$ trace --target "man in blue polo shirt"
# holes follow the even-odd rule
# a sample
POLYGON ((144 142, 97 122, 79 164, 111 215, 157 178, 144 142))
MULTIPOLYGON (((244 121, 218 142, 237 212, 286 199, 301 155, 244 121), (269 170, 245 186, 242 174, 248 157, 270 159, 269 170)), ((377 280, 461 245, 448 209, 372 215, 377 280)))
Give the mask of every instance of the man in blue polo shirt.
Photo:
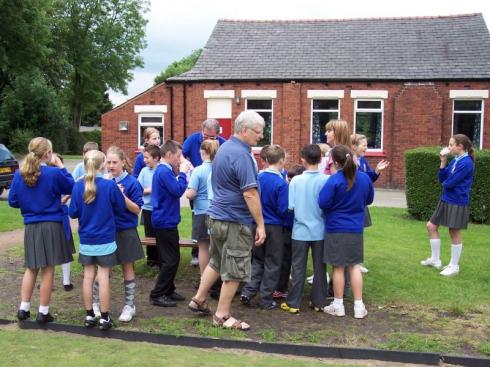
POLYGON ((238 288, 240 282, 249 282, 251 275, 251 251, 253 244, 260 246, 265 241, 265 229, 258 190, 257 171, 256 164, 251 154, 251 146, 255 146, 263 136, 264 120, 259 114, 253 111, 244 111, 235 119, 234 136, 224 143, 218 151, 212 165, 212 185, 214 197, 208 212, 209 217, 210 240, 210 260, 202 275, 200 286, 195 296, 189 304, 189 308, 196 313, 206 314, 210 313, 206 303, 206 299, 209 291, 214 282, 221 276, 223 283, 217 308, 213 318, 213 325, 225 328, 248 330, 250 325, 232 317, 230 312, 232 300, 238 288), (256 226, 255 239, 253 228, 254 222, 256 226))
MULTIPOLYGON (((226 141, 223 137, 219 136, 220 130, 220 124, 216 119, 208 118, 202 124, 202 131, 194 133, 185 139, 182 148, 182 155, 189 160, 194 168, 203 164, 200 154, 200 147, 203 141, 207 139, 218 140, 220 146, 226 141)), ((198 257, 198 247, 193 247, 192 254, 191 265, 198 266, 199 262, 198 257)), ((193 207, 193 201, 190 199, 190 206, 193 207)))

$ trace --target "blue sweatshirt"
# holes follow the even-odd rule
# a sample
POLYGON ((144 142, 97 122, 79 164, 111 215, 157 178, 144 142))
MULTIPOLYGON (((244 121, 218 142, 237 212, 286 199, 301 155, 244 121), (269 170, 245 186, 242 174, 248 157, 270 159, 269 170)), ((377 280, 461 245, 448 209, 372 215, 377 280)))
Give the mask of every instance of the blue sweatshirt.
POLYGON ((151 202, 153 207, 152 216, 152 224, 153 228, 162 229, 172 229, 177 227, 180 222, 180 198, 186 190, 187 184, 186 174, 181 172, 176 178, 171 166, 167 163, 162 163, 157 168, 153 176, 151 202))
POLYGON ((373 202, 374 194, 373 186, 370 178, 363 172, 357 171, 355 177, 355 183, 348 192, 347 190, 347 182, 341 169, 336 174, 332 175, 320 192, 318 202, 320 208, 323 209, 325 218, 325 233, 363 233, 364 225, 364 213, 365 207, 373 202))
POLYGON ((89 204, 86 204, 83 197, 85 189, 85 184, 84 180, 77 181, 73 188, 69 210, 70 217, 79 219, 79 226, 78 231, 81 243, 85 245, 100 245, 114 242, 116 234, 115 213, 126 210, 125 200, 124 197, 114 181, 105 179, 101 177, 96 177, 95 181, 96 189, 96 196, 94 201, 89 204))
POLYGON ((27 186, 19 170, 16 171, 14 177, 9 193, 8 202, 11 207, 20 208, 22 214, 24 218, 24 224, 43 222, 63 222, 63 211, 61 201, 61 196, 70 194, 74 184, 74 180, 70 173, 65 169, 40 165, 40 175, 34 187, 27 186))
POLYGON ((446 168, 440 169, 438 175, 439 181, 442 185, 443 192, 442 190, 441 200, 450 204, 459 205, 469 205, 470 199, 470 191, 473 180, 474 168, 474 163, 470 156, 464 154, 452 160, 446 168))
POLYGON ((280 172, 275 171, 271 169, 266 169, 258 175, 258 179, 260 188, 260 196, 264 221, 265 225, 283 225, 287 217, 288 211, 288 186, 286 182, 283 178, 280 172))
POLYGON ((366 173, 369 177, 373 183, 379 178, 380 174, 378 174, 374 171, 372 169, 369 165, 365 157, 363 156, 357 158, 358 162, 358 166, 360 171, 366 173))
POLYGON ((146 165, 144 161, 144 156, 143 152, 139 152, 135 158, 133 172, 133 176, 137 179, 141 171, 146 165))
MULTIPOLYGON (((121 176, 114 178, 115 182, 120 185, 124 186, 124 195, 129 199, 135 203, 140 209, 143 205, 143 190, 140 183, 138 182, 136 178, 125 171, 121 176)), ((125 210, 117 211, 115 213, 116 230, 119 232, 120 231, 132 228, 136 228, 138 225, 138 215, 131 212, 125 207, 125 210)))
MULTIPOLYGON (((203 141, 203 136, 202 132, 196 132, 187 137, 184 142, 182 148, 182 153, 184 157, 188 158, 194 167, 200 166, 203 162, 200 155, 200 147, 203 141)), ((222 136, 218 136, 217 140, 220 146, 226 141, 222 136)))

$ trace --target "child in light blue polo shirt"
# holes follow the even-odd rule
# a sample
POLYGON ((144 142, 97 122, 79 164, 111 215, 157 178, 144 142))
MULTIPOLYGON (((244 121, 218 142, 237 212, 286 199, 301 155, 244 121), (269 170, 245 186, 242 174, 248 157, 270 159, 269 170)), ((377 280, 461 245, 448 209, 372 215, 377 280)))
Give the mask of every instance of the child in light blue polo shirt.
POLYGON ((292 233, 292 276, 291 287, 285 302, 280 305, 282 310, 293 313, 298 313, 303 296, 307 262, 308 251, 311 246, 314 270, 314 276, 311 294, 311 305, 316 311, 321 311, 325 305, 327 293, 326 267, 323 261, 324 221, 322 210, 318 206, 319 193, 329 177, 318 170, 318 165, 321 160, 321 151, 317 144, 308 144, 301 150, 301 160, 306 169, 302 174, 294 177, 291 181, 289 187, 289 210, 294 210, 294 219, 292 233))

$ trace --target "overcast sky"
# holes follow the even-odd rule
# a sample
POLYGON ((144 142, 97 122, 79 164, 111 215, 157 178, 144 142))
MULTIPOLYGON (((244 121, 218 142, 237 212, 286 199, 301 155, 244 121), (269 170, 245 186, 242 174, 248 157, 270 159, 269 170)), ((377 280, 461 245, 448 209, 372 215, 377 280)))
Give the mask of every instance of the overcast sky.
POLYGON ((150 12, 147 14, 148 22, 146 29, 147 48, 142 52, 145 66, 133 71, 134 79, 128 86, 128 96, 112 92, 110 96, 113 103, 117 105, 153 86, 153 78, 171 63, 188 55, 194 50, 204 46, 218 19, 326 19, 372 17, 428 16, 482 13, 489 28, 490 21, 490 0, 414 0, 410 1, 384 0, 287 0, 278 1, 256 0, 239 1, 227 0, 208 1, 198 0, 184 0, 176 1, 152 0, 150 12))

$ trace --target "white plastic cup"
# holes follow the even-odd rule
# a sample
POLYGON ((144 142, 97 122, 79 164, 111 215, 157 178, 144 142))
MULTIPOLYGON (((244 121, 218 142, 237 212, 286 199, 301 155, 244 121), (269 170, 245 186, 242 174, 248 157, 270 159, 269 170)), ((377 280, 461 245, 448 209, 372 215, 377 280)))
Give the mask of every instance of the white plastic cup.
POLYGON ((445 156, 446 156, 450 153, 450 149, 448 147, 444 147, 440 152, 440 155, 445 156))

